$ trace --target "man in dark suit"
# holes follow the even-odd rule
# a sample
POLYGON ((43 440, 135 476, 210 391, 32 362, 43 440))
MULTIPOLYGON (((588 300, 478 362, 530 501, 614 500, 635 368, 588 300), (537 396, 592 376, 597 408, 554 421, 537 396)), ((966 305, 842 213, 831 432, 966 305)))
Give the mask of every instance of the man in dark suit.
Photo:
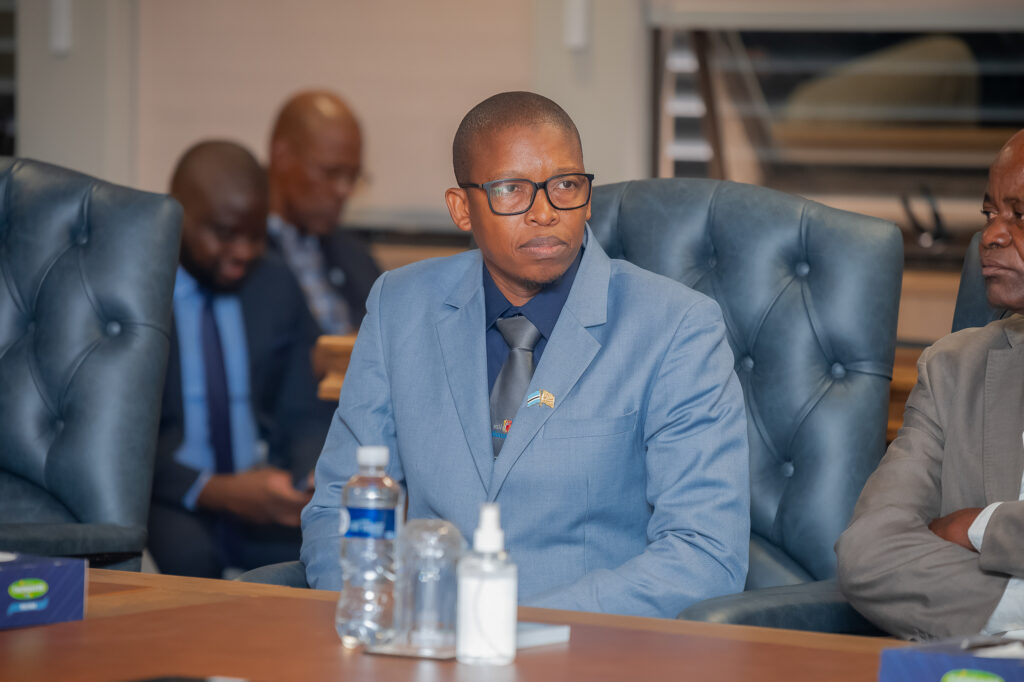
POLYGON ((371 287, 380 272, 364 245, 353 235, 337 228, 339 216, 361 173, 362 140, 358 123, 348 106, 334 94, 323 90, 298 93, 288 100, 279 113, 272 132, 269 158, 270 208, 271 214, 268 224, 270 248, 281 255, 300 283, 312 313, 325 334, 344 334, 356 331, 366 311, 365 302, 371 287))
POLYGON ((322 445, 330 419, 331 407, 317 400, 309 355, 318 332, 298 285, 285 265, 272 255, 261 257, 265 246, 267 203, 265 174, 248 151, 231 142, 211 141, 195 145, 182 156, 173 175, 171 193, 184 207, 181 258, 174 294, 174 330, 165 383, 150 520, 150 551, 162 572, 219 578, 226 567, 248 568, 297 557, 300 538, 297 528, 301 509, 309 499, 308 476, 322 445))

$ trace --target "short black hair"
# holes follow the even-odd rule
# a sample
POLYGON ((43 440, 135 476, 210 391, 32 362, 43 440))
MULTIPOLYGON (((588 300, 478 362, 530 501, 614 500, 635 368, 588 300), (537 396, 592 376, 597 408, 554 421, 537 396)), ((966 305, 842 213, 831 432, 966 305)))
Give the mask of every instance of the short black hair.
POLYGON ((242 145, 230 140, 212 139, 198 142, 187 149, 178 160, 172 175, 170 186, 171 194, 179 199, 184 193, 208 180, 210 172, 229 179, 238 186, 258 195, 265 195, 267 191, 267 180, 266 173, 252 153, 242 145))
POLYGON ((460 124, 453 141, 453 166, 457 183, 471 183, 471 170, 472 153, 481 136, 512 127, 523 126, 552 125, 564 131, 568 137, 576 143, 582 152, 582 146, 578 130, 569 115, 555 102, 539 94, 522 91, 513 91, 496 94, 479 103, 468 112, 460 124))

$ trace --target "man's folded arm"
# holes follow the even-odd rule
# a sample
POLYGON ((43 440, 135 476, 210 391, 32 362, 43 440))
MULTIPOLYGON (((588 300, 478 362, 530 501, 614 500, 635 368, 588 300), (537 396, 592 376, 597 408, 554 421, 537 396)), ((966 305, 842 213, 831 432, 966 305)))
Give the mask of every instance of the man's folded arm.
POLYGON ((695 304, 676 332, 664 358, 650 397, 643 433, 646 445, 647 499, 653 510, 647 533, 649 543, 644 552, 614 569, 592 571, 575 583, 542 594, 524 603, 542 607, 668 617, 672 618, 695 601, 743 590, 746 575, 749 543, 749 462, 744 404, 719 309, 712 301, 695 304))
POLYGON ((918 365, 918 382, 908 399, 903 428, 863 490, 854 511, 853 520, 837 543, 839 585, 854 607, 873 622, 892 633, 912 640, 959 635, 981 631, 1006 586, 1007 578, 979 571, 978 553, 943 539, 927 528, 929 523, 940 516, 941 479, 944 436, 939 420, 927 362, 931 353, 925 350, 918 365))
POLYGON ((386 273, 374 284, 367 302, 367 314, 360 329, 346 374, 346 385, 353 386, 352 390, 342 390, 341 398, 316 468, 314 497, 302 512, 303 541, 301 555, 310 585, 314 588, 336 590, 342 586, 339 560, 339 517, 342 487, 357 470, 356 449, 359 445, 387 445, 392 454, 388 468, 389 476, 402 481, 401 465, 396 450, 394 421, 379 323, 380 292, 386 277, 386 273))
POLYGON ((1007 501, 1000 504, 993 512, 985 528, 980 556, 981 570, 1002 573, 1018 578, 1024 578, 1024 514, 1024 501, 1007 501))

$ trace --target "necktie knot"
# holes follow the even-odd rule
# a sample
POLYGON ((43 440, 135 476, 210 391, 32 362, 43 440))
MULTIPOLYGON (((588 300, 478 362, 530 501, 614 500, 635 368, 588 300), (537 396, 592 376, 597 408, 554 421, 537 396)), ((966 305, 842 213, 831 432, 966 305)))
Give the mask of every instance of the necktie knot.
POLYGON ((540 337, 540 331, 524 316, 520 315, 514 317, 497 319, 496 325, 510 349, 516 349, 532 351, 540 337))

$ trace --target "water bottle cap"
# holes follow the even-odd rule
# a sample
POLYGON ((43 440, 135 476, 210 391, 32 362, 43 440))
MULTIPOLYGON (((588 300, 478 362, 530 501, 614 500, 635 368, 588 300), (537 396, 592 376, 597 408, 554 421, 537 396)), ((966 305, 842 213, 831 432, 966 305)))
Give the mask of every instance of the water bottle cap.
POLYGON ((481 505, 478 526, 474 533, 474 551, 485 553, 496 553, 504 551, 504 534, 500 526, 500 512, 498 503, 485 503, 481 505))
POLYGON ((389 449, 385 446, 359 446, 357 449, 357 462, 360 467, 386 467, 389 460, 389 449))

